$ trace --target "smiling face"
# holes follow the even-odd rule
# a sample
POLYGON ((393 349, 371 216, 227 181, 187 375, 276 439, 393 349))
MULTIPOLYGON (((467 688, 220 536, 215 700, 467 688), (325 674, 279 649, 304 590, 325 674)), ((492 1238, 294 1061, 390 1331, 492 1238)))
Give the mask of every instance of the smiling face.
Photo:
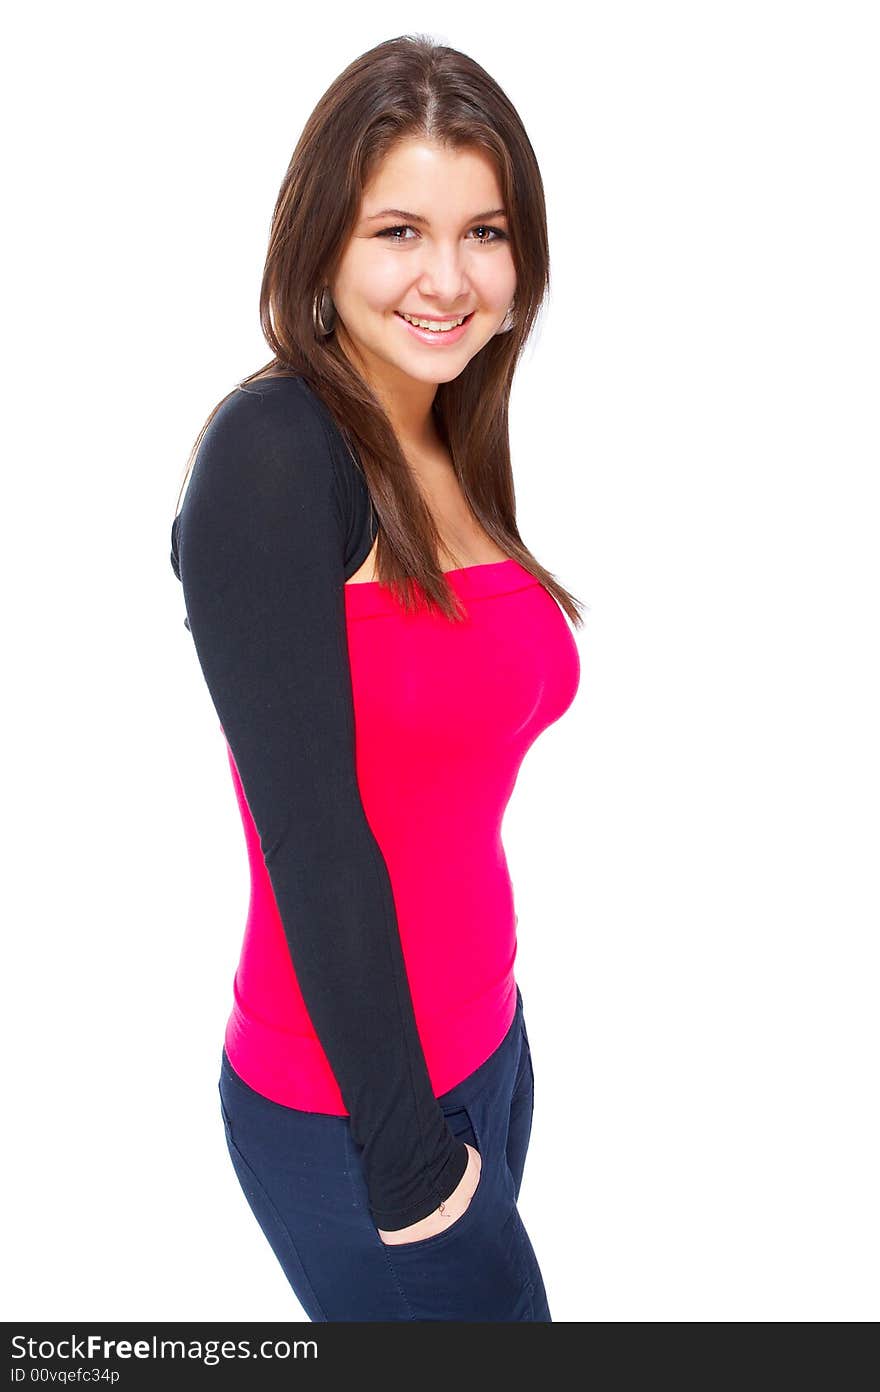
POLYGON ((416 382, 430 388, 455 378, 498 330, 515 294, 516 276, 500 187, 492 160, 476 149, 454 150, 423 139, 405 139, 390 152, 363 194, 359 217, 330 288, 337 313, 336 333, 342 350, 375 382, 395 392, 411 393, 416 382), (434 330, 409 326, 404 315, 431 320, 440 326, 434 330), (443 325, 467 315, 462 327, 446 330, 443 325))

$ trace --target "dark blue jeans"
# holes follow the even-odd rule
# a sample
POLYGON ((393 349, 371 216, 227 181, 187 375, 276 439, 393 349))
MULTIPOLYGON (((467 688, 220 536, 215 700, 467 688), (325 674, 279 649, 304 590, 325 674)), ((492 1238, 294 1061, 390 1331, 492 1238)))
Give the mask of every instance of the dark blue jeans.
POLYGON ((278 1104, 255 1091, 235 1073, 223 1049, 218 1088, 229 1153, 243 1192, 307 1317, 314 1322, 365 1321, 551 1321, 538 1261, 517 1207, 534 1109, 534 1079, 520 988, 511 1029, 497 1049, 479 1068, 438 1099, 454 1134, 476 1147, 483 1161, 478 1186, 464 1214, 443 1232, 411 1243, 390 1246, 382 1243, 368 1207, 367 1191, 348 1117, 302 1111, 278 1104))

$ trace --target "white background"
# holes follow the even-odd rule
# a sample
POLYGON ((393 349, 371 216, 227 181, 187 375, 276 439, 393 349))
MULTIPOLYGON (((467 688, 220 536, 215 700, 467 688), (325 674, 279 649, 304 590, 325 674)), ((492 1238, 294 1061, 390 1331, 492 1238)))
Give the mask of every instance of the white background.
POLYGON ((528 754, 504 826, 520 921, 519 969, 538 1083, 535 1120, 521 1203, 556 1321, 864 1321, 878 1318, 878 830, 878 50, 875 6, 849 3, 548 3, 527 12, 457 3, 308 6, 256 3, 20 7, 6 32, 4 228, 5 746, 4 925, 5 1319, 303 1319, 302 1313, 239 1188, 225 1148, 215 1083, 249 892, 244 842, 219 727, 196 661, 169 555, 171 520, 188 451, 212 405, 270 357, 256 308, 274 198, 304 120, 339 70, 378 41, 418 30, 469 53, 491 71, 519 109, 544 174, 550 224, 553 292, 517 378, 510 425, 520 524, 527 545, 587 605, 579 698, 528 754))

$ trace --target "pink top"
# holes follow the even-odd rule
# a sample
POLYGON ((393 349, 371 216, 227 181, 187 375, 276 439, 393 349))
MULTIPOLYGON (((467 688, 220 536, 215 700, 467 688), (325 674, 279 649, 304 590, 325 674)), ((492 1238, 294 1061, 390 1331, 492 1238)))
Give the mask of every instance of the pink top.
MULTIPOLYGON (((516 917, 513 892, 501 836, 502 819, 525 754, 539 734, 569 709, 581 678, 578 651, 566 617, 551 594, 516 561, 511 559, 447 572, 450 583, 466 604, 468 619, 457 625, 425 608, 409 616, 378 582, 345 584, 344 597, 356 727, 357 780, 366 817, 388 867, 418 1029, 435 1095, 441 1096, 482 1064, 502 1041, 515 1013, 516 917)), ((251 814, 227 743, 249 856, 252 894, 224 1043, 233 1068, 251 1087, 272 1100, 294 1108, 347 1116, 337 1083, 304 1004, 251 814)))

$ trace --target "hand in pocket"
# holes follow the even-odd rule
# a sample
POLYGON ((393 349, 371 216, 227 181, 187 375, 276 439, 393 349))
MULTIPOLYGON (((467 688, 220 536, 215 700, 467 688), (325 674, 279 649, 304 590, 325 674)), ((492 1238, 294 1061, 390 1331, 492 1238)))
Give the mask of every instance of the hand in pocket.
POLYGON ((439 1208, 416 1222, 402 1229, 390 1231, 378 1229, 379 1235, 385 1245, 402 1245, 436 1235, 445 1231, 465 1213, 480 1182, 482 1160, 478 1151, 470 1143, 465 1142, 468 1153, 468 1163, 460 1181, 454 1190, 443 1202, 443 1213, 439 1208))

